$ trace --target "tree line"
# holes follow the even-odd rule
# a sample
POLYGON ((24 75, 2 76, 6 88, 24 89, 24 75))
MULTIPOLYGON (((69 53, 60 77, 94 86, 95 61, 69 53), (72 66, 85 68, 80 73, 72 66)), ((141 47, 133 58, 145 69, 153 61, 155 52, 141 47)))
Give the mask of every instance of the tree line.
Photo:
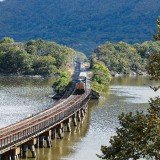
POLYGON ((76 51, 72 49, 65 46, 60 45, 54 42, 41 40, 42 39, 36 40, 31 40, 23 43, 21 42, 15 42, 14 39, 8 37, 4 37, 0 42, 0 72, 3 73, 7 73, 28 75, 40 75, 47 76, 54 75, 58 73, 65 68, 68 68, 70 63, 71 63, 72 59, 76 57, 77 53, 76 51))
MULTIPOLYGON (((148 112, 146 113, 142 112, 138 112, 138 111, 134 114, 131 112, 126 114, 122 113, 119 117, 119 121, 120 125, 116 130, 116 135, 112 136, 110 140, 110 146, 101 146, 102 155, 97 155, 97 156, 102 159, 111 160, 137 160, 142 158, 159 160, 160 158, 160 97, 158 96, 154 98, 150 98, 148 112)), ((151 80, 160 81, 160 51, 155 48, 151 49, 155 49, 150 55, 149 57, 147 69, 149 75, 151 80)), ((159 41, 160 39, 160 16, 157 20, 158 30, 156 34, 154 36, 155 40, 159 41)), ((160 89, 160 85, 154 87, 152 87, 155 92, 159 89, 160 89)), ((160 42, 156 42, 158 43, 153 43, 156 44, 160 44, 160 42)))
POLYGON ((104 44, 99 46, 94 50, 92 54, 92 58, 95 58, 100 61, 104 62, 104 63, 108 68, 111 72, 113 74, 117 74, 115 73, 122 74, 145 74, 147 71, 147 66, 149 55, 156 52, 160 52, 160 41, 155 42, 149 41, 147 41, 141 44, 130 44, 123 42, 115 43, 107 42, 104 44))

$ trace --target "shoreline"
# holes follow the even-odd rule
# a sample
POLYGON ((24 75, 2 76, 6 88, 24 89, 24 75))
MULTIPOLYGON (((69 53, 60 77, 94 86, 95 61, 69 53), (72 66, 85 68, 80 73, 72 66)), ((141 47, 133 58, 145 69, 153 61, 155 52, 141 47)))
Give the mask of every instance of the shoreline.
POLYGON ((150 76, 145 72, 141 73, 125 73, 127 74, 121 73, 111 73, 112 78, 113 77, 126 76, 132 76, 130 77, 139 76, 150 76))
POLYGON ((41 75, 28 75, 20 74, 6 73, 0 73, 0 77, 20 77, 33 78, 56 78, 56 75, 45 76, 41 75))

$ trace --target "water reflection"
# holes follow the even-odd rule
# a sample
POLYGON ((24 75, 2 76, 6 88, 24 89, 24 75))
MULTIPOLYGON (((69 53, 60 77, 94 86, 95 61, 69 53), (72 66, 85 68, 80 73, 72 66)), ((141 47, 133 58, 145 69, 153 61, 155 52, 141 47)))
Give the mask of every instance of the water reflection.
POLYGON ((131 77, 117 77, 112 79, 111 86, 112 93, 111 94, 115 95, 115 94, 120 97, 124 97, 126 99, 122 99, 127 103, 147 103, 150 98, 155 97, 160 95, 160 90, 159 90, 156 92, 152 91, 154 90, 150 88, 150 86, 159 85, 160 85, 160 82, 158 81, 151 81, 150 82, 149 77, 139 76, 131 77), (118 93, 117 91, 118 89, 118 93))
POLYGON ((128 86, 128 85, 131 86, 147 86, 155 84, 160 84, 160 82, 156 81, 151 81, 148 76, 123 76, 125 77, 120 76, 118 77, 116 77, 112 78, 111 85, 115 85, 128 86))
POLYGON ((49 104, 53 103, 53 102, 48 96, 48 95, 53 94, 52 88, 51 87, 52 79, 31 78, 17 77, 0 77, 0 128, 4 127, 8 125, 32 115, 38 112, 43 110, 49 106, 49 104))
MULTIPOLYGON (((98 160, 96 154, 100 154, 100 145, 109 145, 109 138, 115 134, 115 128, 119 126, 118 119, 118 115, 124 112, 136 112, 136 110, 143 111, 147 112, 149 98, 160 94, 160 90, 157 92, 152 91, 148 86, 152 84, 158 84, 158 82, 149 81, 148 77, 139 76, 141 77, 117 77, 113 78, 110 87, 106 89, 105 94, 101 96, 99 100, 91 100, 88 105, 89 105, 88 113, 85 119, 75 127, 72 126, 72 132, 70 133, 65 132, 64 138, 63 140, 57 139, 52 141, 53 146, 51 149, 45 148, 36 150, 38 154, 36 160, 98 160)), ((48 107, 52 102, 48 95, 52 94, 52 79, 24 78, 8 78, 2 77, 0 80, 0 125, 1 127, 9 124, 28 115, 28 114, 35 113, 48 107)), ((31 157, 30 152, 27 156, 31 157)))
POLYGON ((71 158, 69 158, 69 156, 75 153, 79 149, 79 145, 82 141, 84 137, 85 137, 87 133, 89 128, 90 116, 90 112, 88 112, 81 122, 80 121, 76 127, 72 126, 71 125, 71 129, 72 131, 70 133, 66 132, 64 132, 64 136, 63 140, 60 139, 52 140, 52 148, 50 149, 46 148, 40 149, 37 150, 38 154, 37 160, 57 160, 62 159, 64 160, 69 159, 73 159, 71 158))

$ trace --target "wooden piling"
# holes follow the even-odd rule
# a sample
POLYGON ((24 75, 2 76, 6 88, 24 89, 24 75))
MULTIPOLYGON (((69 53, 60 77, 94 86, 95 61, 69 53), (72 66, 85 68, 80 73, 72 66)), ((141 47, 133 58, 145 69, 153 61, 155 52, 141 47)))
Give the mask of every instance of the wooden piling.
POLYGON ((61 123, 59 124, 54 128, 56 128, 56 132, 57 132, 59 138, 62 139, 63 139, 64 125, 65 124, 61 123))
POLYGON ((39 148, 43 148, 44 146, 44 137, 45 136, 41 135, 39 137, 39 148))
POLYGON ((64 122, 66 129, 67 132, 71 132, 71 123, 72 119, 70 118, 69 118, 64 121, 64 122))
POLYGON ((71 125, 69 121, 66 125, 67 125, 67 132, 71 132, 71 125))
POLYGON ((28 145, 26 144, 22 144, 22 158, 26 158, 27 156, 28 145))
POLYGON ((72 121, 74 126, 77 126, 76 114, 73 114, 72 117, 72 121))
POLYGON ((36 139, 36 141, 35 148, 39 148, 39 135, 36 139))
POLYGON ((81 110, 77 111, 77 118, 80 123, 81 120, 81 115, 80 111, 81 110))
POLYGON ((52 131, 51 134, 51 139, 56 139, 56 128, 52 128, 51 131, 52 131))
POLYGON ((84 117, 85 115, 84 109, 81 109, 81 117, 84 117))
POLYGON ((57 132, 60 139, 63 139, 63 135, 62 128, 57 128, 57 132))
POLYGON ((30 149, 32 156, 32 158, 36 158, 35 146, 32 144, 33 145, 29 145, 28 148, 30 149))

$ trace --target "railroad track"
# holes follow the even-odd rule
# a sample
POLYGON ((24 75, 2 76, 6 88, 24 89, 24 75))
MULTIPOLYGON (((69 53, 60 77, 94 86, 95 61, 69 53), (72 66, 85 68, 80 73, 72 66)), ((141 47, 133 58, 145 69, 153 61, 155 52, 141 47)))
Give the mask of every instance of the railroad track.
MULTIPOLYGON (((21 128, 23 127, 21 126, 26 126, 26 124, 28 125, 32 123, 33 124, 32 122, 38 119, 43 118, 49 113, 54 114, 52 113, 56 111, 61 108, 63 108, 61 107, 65 104, 66 105, 71 102, 69 101, 74 101, 74 97, 73 95, 75 91, 76 90, 72 90, 74 91, 66 92, 60 100, 54 103, 54 105, 49 106, 49 108, 43 111, 38 113, 33 116, 31 116, 25 119, 10 125, 1 129, 0 130, 0 140, 4 135, 8 135, 9 132, 13 132, 13 131, 18 129, 21 128)), ((77 73, 73 76, 77 77, 78 75, 77 73)), ((76 84, 71 84, 73 85, 72 87, 76 84)), ((78 72, 79 74, 79 71, 78 72)))
POLYGON ((77 95, 73 93, 76 92, 73 90, 75 83, 74 81, 70 90, 64 94, 64 96, 58 101, 52 105, 47 109, 34 115, 27 118, 18 122, 8 126, 1 129, 0 130, 0 154, 4 153, 9 150, 16 145, 20 145, 25 142, 39 135, 61 123, 65 120, 70 117, 75 113, 87 103, 89 99, 89 93, 87 88, 85 93, 81 95, 77 95))
POLYGON ((14 124, 4 128, 0 129, 0 139, 4 138, 22 130, 27 128, 28 126, 30 127, 39 123, 43 123, 41 122, 45 121, 51 117, 52 117, 61 112, 69 108, 80 101, 84 95, 71 95, 65 100, 60 103, 57 104, 48 109, 44 110, 44 111, 37 114, 32 117, 30 117, 14 124))
POLYGON ((46 131, 54 126, 55 126, 62 121, 64 121, 66 118, 71 116, 76 110, 82 108, 80 107, 74 107, 77 106, 79 104, 83 105, 82 104, 82 101, 88 97, 86 94, 81 94, 83 95, 73 95, 69 96, 66 100, 40 113, 39 113, 32 117, 30 117, 19 122, 14 124, 13 126, 11 125, 0 130, 0 154, 4 153, 5 151, 14 146, 19 144, 19 146, 23 140, 23 142, 26 141, 29 137, 29 139, 37 136, 46 131), (60 117, 62 116, 63 118, 61 119, 60 117))

